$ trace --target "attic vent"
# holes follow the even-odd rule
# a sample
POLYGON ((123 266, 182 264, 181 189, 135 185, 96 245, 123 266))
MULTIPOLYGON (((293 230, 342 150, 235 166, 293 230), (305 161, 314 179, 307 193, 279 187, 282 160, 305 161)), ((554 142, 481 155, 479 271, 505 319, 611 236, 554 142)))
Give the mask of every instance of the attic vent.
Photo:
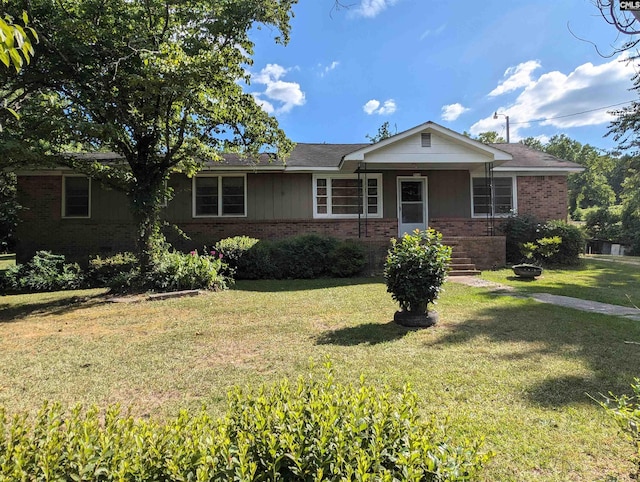
POLYGON ((421 146, 424 147, 431 147, 431 134, 429 133, 422 133, 421 136, 421 146))

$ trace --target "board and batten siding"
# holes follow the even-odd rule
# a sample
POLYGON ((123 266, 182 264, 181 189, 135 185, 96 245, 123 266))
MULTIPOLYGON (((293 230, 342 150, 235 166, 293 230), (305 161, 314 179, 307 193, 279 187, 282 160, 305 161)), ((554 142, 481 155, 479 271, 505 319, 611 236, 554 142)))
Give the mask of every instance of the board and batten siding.
POLYGON ((383 207, 384 218, 397 218, 397 176, 410 177, 418 173, 422 176, 427 178, 428 202, 428 217, 469 218, 471 210, 470 189, 470 176, 468 171, 416 171, 388 171, 383 174, 383 207))

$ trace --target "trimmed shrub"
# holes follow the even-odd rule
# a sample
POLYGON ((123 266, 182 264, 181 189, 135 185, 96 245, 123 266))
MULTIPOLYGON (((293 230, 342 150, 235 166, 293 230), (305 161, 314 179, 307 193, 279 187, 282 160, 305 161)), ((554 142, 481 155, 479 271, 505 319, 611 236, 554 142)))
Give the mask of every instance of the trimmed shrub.
POLYGON ((541 229, 540 236, 542 238, 560 237, 562 241, 557 250, 553 255, 548 258, 548 263, 552 265, 575 265, 580 263, 580 255, 584 253, 585 243, 585 237, 583 231, 578 227, 559 220, 553 220, 544 224, 541 229))
POLYGON ((401 309, 407 311, 419 311, 436 300, 441 290, 447 274, 451 257, 452 248, 442 244, 442 234, 432 229, 424 231, 416 230, 411 234, 405 234, 400 241, 393 239, 385 262, 384 275, 388 292, 392 293, 392 298, 399 303, 401 309))
POLYGON ((164 291, 175 291, 189 289, 217 290, 226 288, 231 280, 222 274, 224 270, 222 260, 216 257, 200 255, 195 250, 187 254, 176 252, 167 252, 161 255, 159 259, 155 264, 152 271, 147 275, 146 284, 149 288, 164 291))
POLYGON ((231 269, 236 270, 238 266, 238 262, 245 253, 258 243, 258 239, 245 236, 234 236, 236 237, 226 238, 219 241, 215 244, 213 249, 210 254, 215 257, 217 255, 222 254, 222 258, 224 261, 231 269))
POLYGON ((77 289, 83 286, 84 282, 82 271, 77 263, 66 263, 64 255, 57 255, 47 251, 38 251, 32 259, 26 263, 9 267, 4 273, 1 285, 4 291, 17 293, 40 292, 77 289))
POLYGON ((109 287, 115 290, 122 291, 132 286, 136 281, 139 276, 139 263, 137 257, 132 253, 128 252, 124 252, 104 259, 98 256, 90 260, 87 272, 87 281, 91 287, 109 287))
POLYGON ((110 407, 102 414, 95 408, 84 411, 79 406, 66 415, 58 404, 44 405, 33 422, 22 414, 9 420, 0 410, 0 480, 174 480, 241 481, 264 480, 306 481, 407 480, 433 481, 457 481, 475 479, 493 454, 481 452, 482 441, 455 443, 448 434, 448 426, 433 419, 423 421, 419 418, 415 393, 406 387, 400 394, 386 388, 378 389, 361 381, 356 386, 337 383, 329 373, 326 378, 318 380, 310 376, 295 383, 286 381, 247 392, 236 388, 229 394, 229 409, 223 418, 214 420, 205 409, 195 414, 183 411, 175 418, 163 423, 122 415, 118 407, 110 407))
POLYGON ((522 245, 529 242, 533 242, 537 239, 539 232, 540 224, 533 216, 527 215, 509 216, 498 228, 506 236, 506 260, 510 263, 519 263, 522 259, 521 249, 522 245))
MULTIPOLYGON (((235 274, 236 279, 311 279, 326 276, 344 277, 353 276, 360 273, 366 262, 364 248, 358 243, 351 241, 342 241, 335 238, 313 234, 308 234, 280 240, 266 241, 261 240, 254 243, 252 238, 247 238, 253 244, 247 249, 239 249, 235 252, 243 251, 237 258, 235 274)), ((222 246, 235 243, 227 240, 221 240, 215 247, 222 246)), ((224 254, 225 250, 219 249, 224 254)))
POLYGON ((527 252, 531 252, 531 248, 540 253, 545 252, 546 256, 539 255, 536 261, 551 265, 574 265, 580 262, 580 254, 584 253, 585 239, 584 234, 579 227, 571 225, 564 221, 556 220, 541 223, 530 215, 523 215, 510 217, 501 224, 500 229, 506 236, 506 257, 508 263, 520 263, 526 256, 527 252), (558 237, 562 239, 559 245, 553 240, 558 237))
POLYGON ((366 263, 366 254, 363 245, 354 241, 347 240, 341 243, 330 252, 328 261, 330 274, 332 276, 341 278, 352 277, 361 273, 366 263))

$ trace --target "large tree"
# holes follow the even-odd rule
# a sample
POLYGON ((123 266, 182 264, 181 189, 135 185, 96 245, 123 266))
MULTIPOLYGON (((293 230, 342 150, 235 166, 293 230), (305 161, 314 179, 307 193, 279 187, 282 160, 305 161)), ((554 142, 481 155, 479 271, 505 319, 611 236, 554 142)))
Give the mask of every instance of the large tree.
POLYGON ((172 172, 181 171, 192 175, 203 162, 220 159, 221 153, 230 151, 250 156, 261 150, 286 152, 292 147, 275 120, 263 111, 250 93, 245 93, 254 46, 251 37, 252 29, 265 26, 273 30, 276 42, 287 44, 294 0, 6 0, 3 7, 11 15, 26 9, 40 35, 39 56, 17 75, 4 75, 0 78, 3 95, 21 108, 21 119, 5 130, 0 139, 0 153, 5 160, 21 163, 45 159, 71 167, 127 194, 136 223, 138 248, 143 269, 151 268, 160 244, 160 205, 164 194, 164 182, 172 172), (121 157, 119 161, 101 164, 68 154, 74 150, 111 151, 121 157))

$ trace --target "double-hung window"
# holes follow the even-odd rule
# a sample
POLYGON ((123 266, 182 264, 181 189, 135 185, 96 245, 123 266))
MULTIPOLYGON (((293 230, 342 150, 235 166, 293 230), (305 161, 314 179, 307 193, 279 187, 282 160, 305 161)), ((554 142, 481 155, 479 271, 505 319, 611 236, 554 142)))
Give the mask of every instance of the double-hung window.
POLYGON ((65 175, 62 179, 62 186, 63 192, 62 201, 62 218, 90 218, 91 205, 90 201, 91 195, 91 179, 85 176, 71 175, 65 175))
POLYGON ((516 211, 515 181, 515 177, 495 177, 491 179, 483 177, 474 177, 472 180, 472 205, 474 217, 491 216, 504 216, 516 211))
POLYGON ((321 218, 333 217, 338 218, 351 218, 361 216, 376 218, 382 218, 382 174, 368 174, 359 176, 353 175, 314 175, 313 180, 314 204, 314 218, 321 218))
POLYGON ((201 175, 193 178, 193 217, 242 217, 246 216, 246 175, 201 175))

